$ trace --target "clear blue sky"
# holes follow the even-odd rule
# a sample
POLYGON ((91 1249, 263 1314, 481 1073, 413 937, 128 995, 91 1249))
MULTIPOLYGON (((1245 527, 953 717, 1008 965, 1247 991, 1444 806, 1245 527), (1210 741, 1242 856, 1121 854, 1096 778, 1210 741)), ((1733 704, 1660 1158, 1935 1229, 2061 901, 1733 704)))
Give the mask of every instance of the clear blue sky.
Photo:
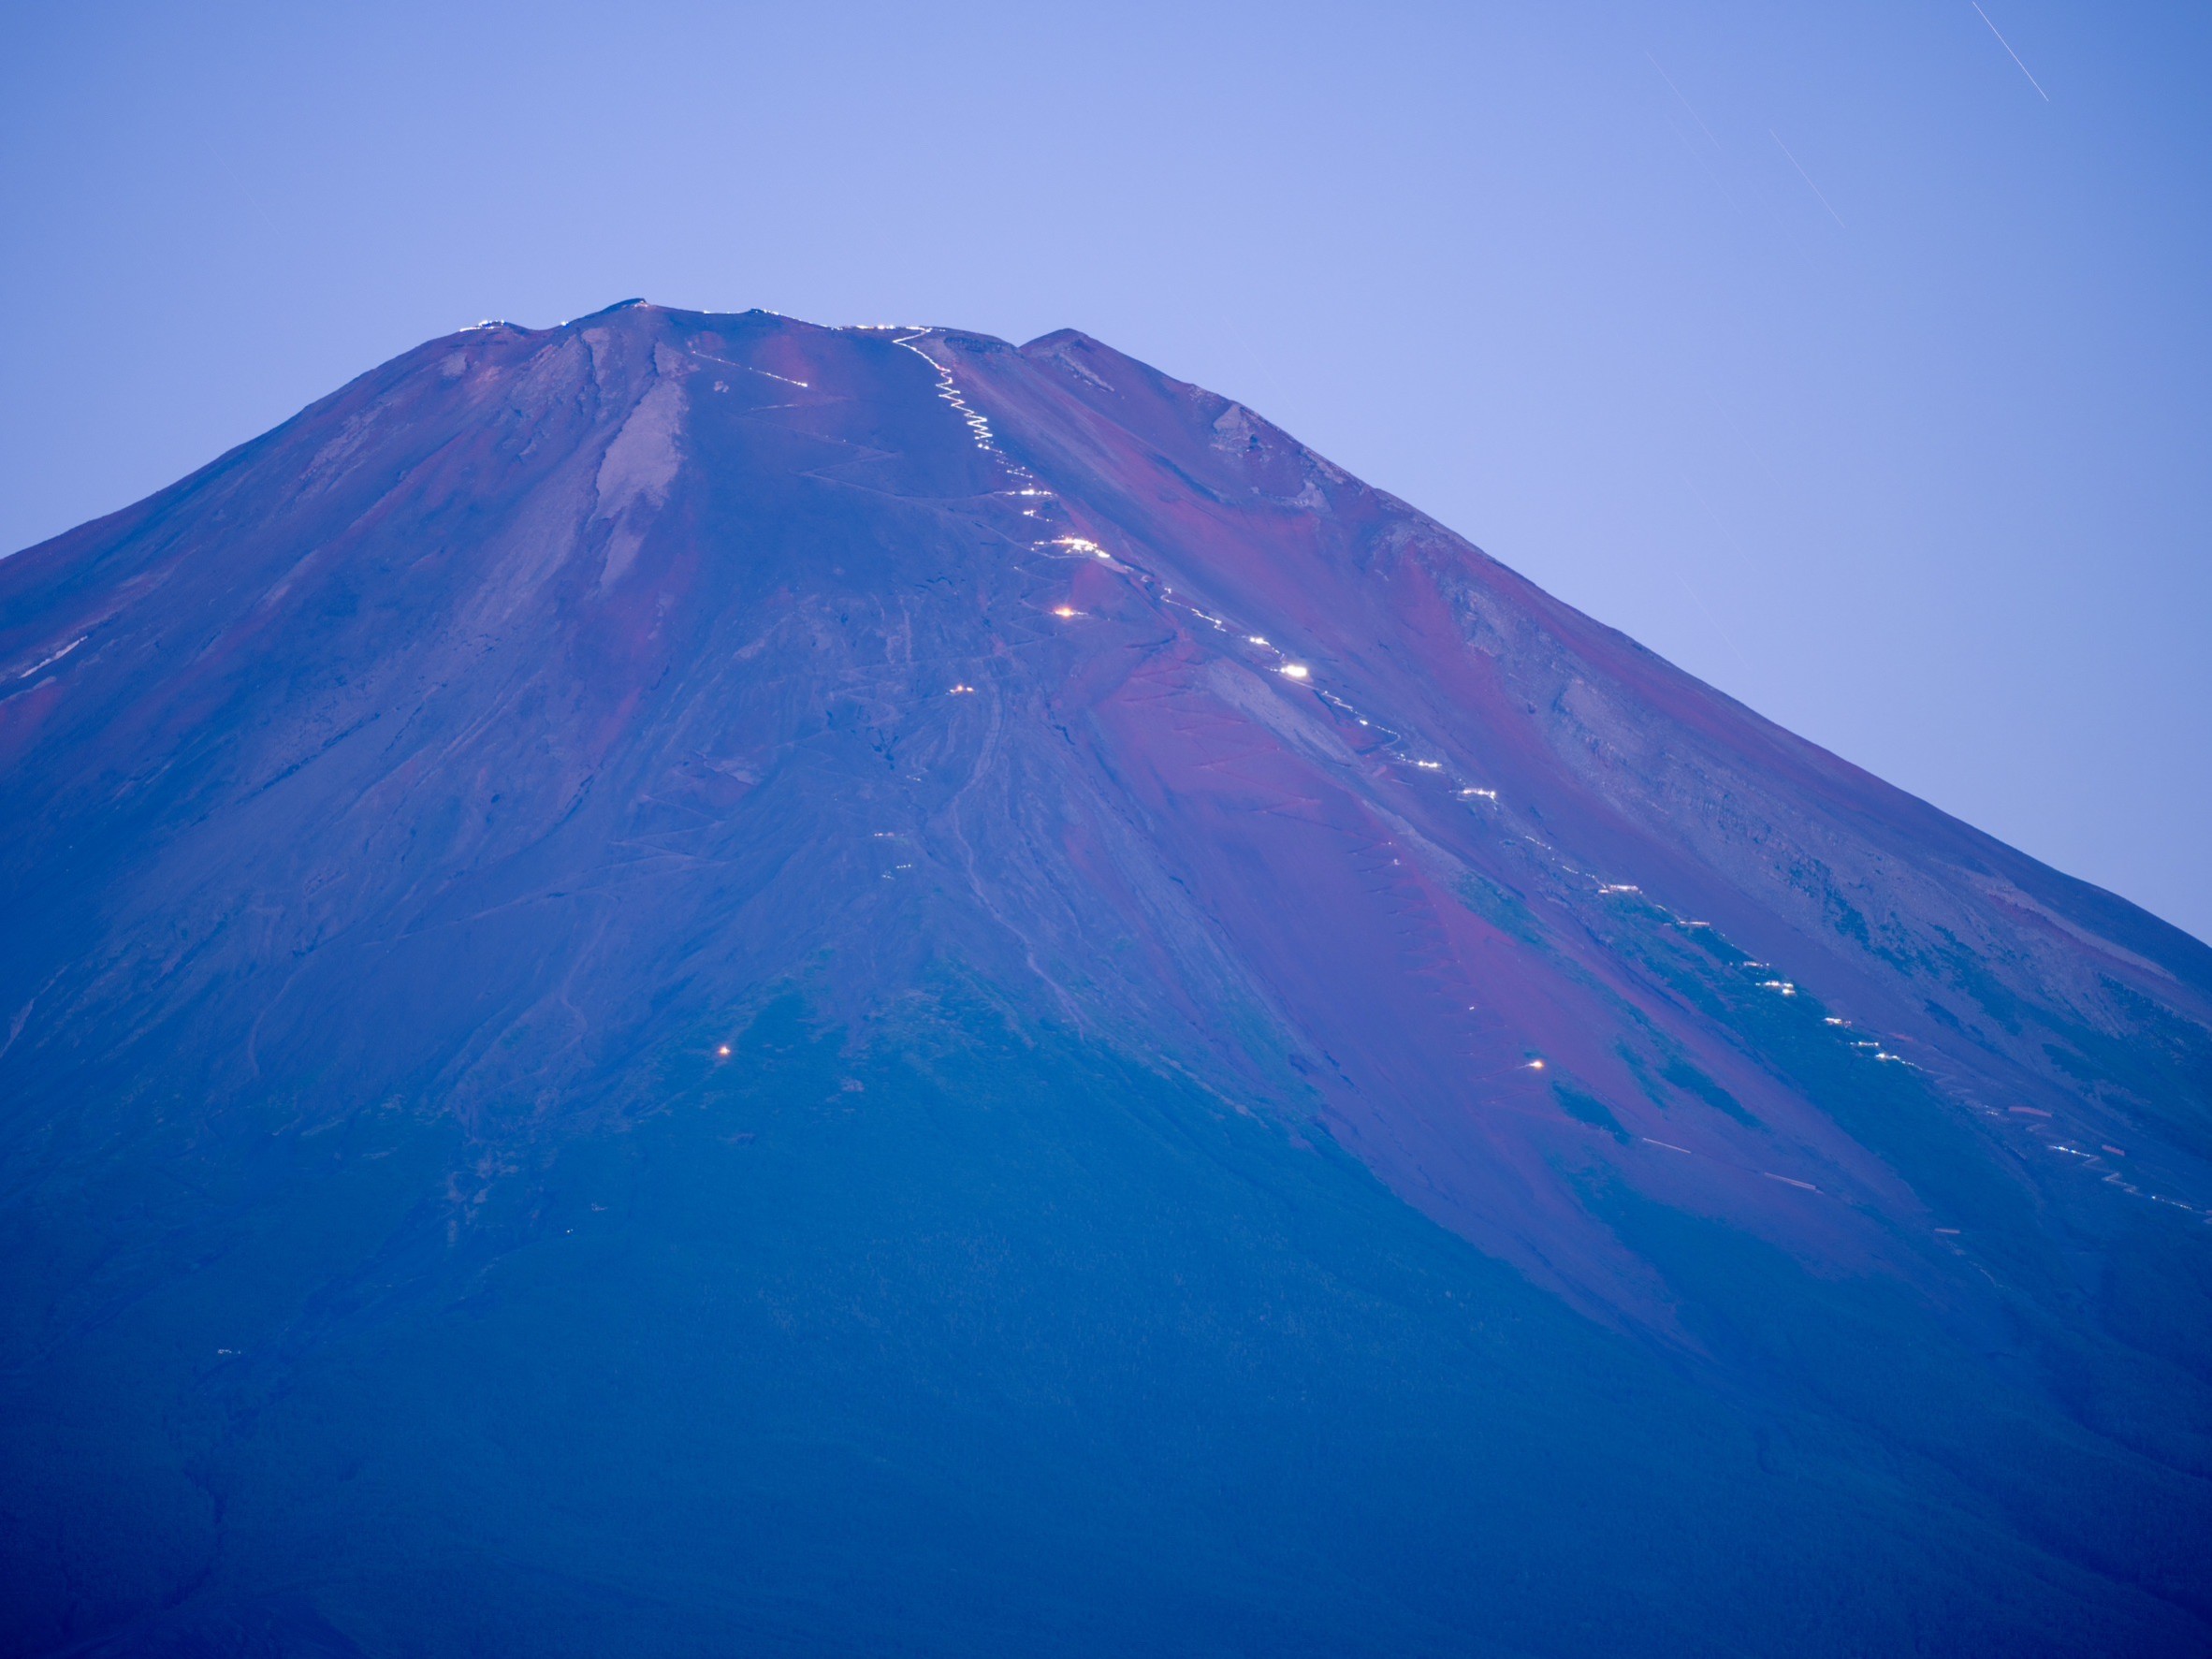
POLYGON ((9 335, 0 389, 0 546, 22 546, 143 494, 416 341, 490 315, 546 325, 633 294, 696 308, 766 307, 823 322, 919 319, 1023 339, 1069 325, 1256 406, 1342 464, 1426 508, 1550 589, 1790 726, 2036 854, 2212 938, 2212 7, 2103 0, 1857 0, 1857 4, 1169 5, 416 5, 8 6, 0 15, 0 283, 9 335))

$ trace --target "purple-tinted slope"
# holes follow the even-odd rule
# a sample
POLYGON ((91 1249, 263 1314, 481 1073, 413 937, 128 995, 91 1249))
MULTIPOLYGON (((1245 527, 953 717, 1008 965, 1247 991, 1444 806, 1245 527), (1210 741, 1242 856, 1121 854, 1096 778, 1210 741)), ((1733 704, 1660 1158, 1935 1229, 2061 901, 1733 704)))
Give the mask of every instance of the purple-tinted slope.
MULTIPOLYGON (((1739 1282, 1704 1270, 1714 1237, 1826 1283, 1897 1294, 1972 1348, 2070 1355, 2040 1388, 2172 1481, 2174 1513, 2202 1518, 2205 1221, 2212 1215, 2212 951, 2124 903, 2045 867, 1784 732, 1544 594, 1402 502, 1356 482, 1246 410, 1067 332, 1021 346, 944 330, 841 329, 632 305, 549 331, 488 326, 417 349, 145 503, 0 562, 0 873, 11 899, 0 968, 0 1148, 19 1215, 39 1215, 77 1164, 176 1134, 204 1149, 256 1111, 293 1135, 415 1111, 457 1134, 434 1221, 454 1239, 559 1147, 632 1122, 785 986, 864 1033, 957 982, 1009 1030, 1053 1032, 1194 1088, 1301 1147, 1333 1139, 1402 1199, 1588 1317, 1692 1363, 1738 1364, 1739 1282)), ((2194 1607, 2168 1564, 2141 1568, 2158 1594, 2194 1607)))
POLYGON ((1418 513, 1346 476, 1236 404, 1171 380, 1076 334, 1019 349, 955 335, 929 341, 1014 456, 1052 482, 1068 526, 1115 557, 1070 583, 1086 615, 1081 688, 1058 700, 1082 717, 1090 752, 1142 803, 1148 844, 1176 863, 1252 982, 1302 1039, 1332 1121, 1398 1188, 1486 1242, 1521 1204, 1544 1211, 1518 1244, 1556 1262, 1582 1255, 1559 1165, 1605 1159, 1637 1186, 1816 1249, 1841 1247, 1854 1210, 1916 1231, 1956 1221, 1911 1192, 1914 1171, 1870 1159, 1727 1023, 1698 1019, 1665 978, 1623 958, 1616 936, 1655 924, 1740 946, 1747 983, 1784 998, 1816 993, 1838 1055, 1911 1068, 1949 1108, 1983 1126, 1987 1158, 2061 1205, 2091 1184, 2208 1213, 2203 1114, 2212 1083, 2212 952, 2140 910, 2048 869, 1786 733, 1539 591, 1418 513), (1645 1086, 1669 1040, 1744 1105, 1758 1128, 1645 1086), (1552 1085, 1564 1073, 1599 1097, 1633 1138, 1624 1143, 1563 1123, 1552 1085), (1525 927, 1466 900, 1470 883, 1534 905, 1525 927), (1686 1164, 1652 1153, 1653 1136, 1686 1146, 1686 1164))
POLYGON ((1841 1265, 1901 1264, 1958 1219, 1812 1099, 1650 950, 1735 947, 1737 990, 1821 1004, 1837 1061, 1911 1070, 2005 1183, 2079 1223, 2157 1198, 2212 1213, 2204 1117, 2212 952, 2132 908, 2045 868, 1785 733, 1545 595, 1419 514, 1345 475, 1245 410, 1068 333, 1017 350, 970 335, 829 328, 633 307, 549 333, 488 327, 414 352, 160 497, 0 564, 9 875, 52 889, 6 966, 12 1059, 22 1066, 102 1008, 130 1006, 132 1030, 188 1018, 210 1087, 247 1087, 280 1054, 357 1101, 436 1085, 486 1131, 585 1079, 666 997, 724 997, 834 944, 866 962, 838 976, 852 1008, 897 992, 920 958, 955 953, 1028 1011, 1123 1040, 1254 1105, 1323 1121, 1395 1188, 1453 1228, 1582 1298, 1658 1318, 1664 1295, 1577 1196, 1594 1171, 1841 1265), (810 777, 809 743, 840 726, 869 733, 880 776, 810 777), (702 868, 695 843, 735 832, 747 850, 744 891, 702 868))

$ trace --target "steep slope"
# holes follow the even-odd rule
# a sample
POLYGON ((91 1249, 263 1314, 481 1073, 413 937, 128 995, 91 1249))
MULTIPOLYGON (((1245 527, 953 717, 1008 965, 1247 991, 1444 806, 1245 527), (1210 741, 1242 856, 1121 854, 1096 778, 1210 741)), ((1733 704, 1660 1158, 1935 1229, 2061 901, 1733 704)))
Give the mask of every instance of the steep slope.
POLYGON ((5 1220, 8 1651, 365 1652, 763 1649, 1269 1652, 2194 1651, 2211 1624, 2212 951, 1809 747, 1566 607, 1242 409, 1070 333, 1021 346, 942 330, 844 329, 630 305, 549 331, 491 326, 421 347, 143 504, 0 563, 0 1202, 5 1220))

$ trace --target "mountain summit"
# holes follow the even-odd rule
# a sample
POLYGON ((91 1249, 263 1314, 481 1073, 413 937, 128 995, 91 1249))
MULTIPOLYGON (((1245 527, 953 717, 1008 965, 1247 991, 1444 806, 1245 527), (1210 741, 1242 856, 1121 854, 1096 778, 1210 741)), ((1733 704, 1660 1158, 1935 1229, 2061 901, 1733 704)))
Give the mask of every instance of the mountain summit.
POLYGON ((0 1653, 2199 1653, 2212 1620, 2212 950, 1801 741, 1563 604, 1243 408, 1066 330, 1022 345, 937 328, 838 328, 631 303, 550 330, 489 324, 414 350, 152 499, 0 563, 0 1653))

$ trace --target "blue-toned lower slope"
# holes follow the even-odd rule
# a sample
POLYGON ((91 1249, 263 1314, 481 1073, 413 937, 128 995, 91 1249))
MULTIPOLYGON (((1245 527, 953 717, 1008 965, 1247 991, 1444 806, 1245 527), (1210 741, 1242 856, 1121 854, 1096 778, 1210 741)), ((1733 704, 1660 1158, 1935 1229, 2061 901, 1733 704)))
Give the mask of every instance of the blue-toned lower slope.
POLYGON ((457 1221, 447 1125, 398 1110, 314 1132, 249 1118, 123 1148, 88 1146, 51 1171, 43 1224, 11 1235, 6 1385, 6 1652, 192 1654, 1163 1653, 2173 1652, 2202 1651, 2201 1569, 2159 1554, 2176 1478, 2089 1437, 1959 1347, 1903 1297, 1813 1282, 1763 1248, 1623 1200, 1628 1234, 1741 1317, 1703 1359, 1602 1330, 1413 1213, 1345 1155, 1050 1033, 1011 1034, 981 1004, 921 997, 896 1031, 818 1026, 795 994, 769 1006, 720 1058, 707 1030, 667 1047, 626 1081, 644 1113, 628 1129, 511 1154, 457 1221), (2133 1532, 2140 1558, 2098 1557, 2133 1532))

